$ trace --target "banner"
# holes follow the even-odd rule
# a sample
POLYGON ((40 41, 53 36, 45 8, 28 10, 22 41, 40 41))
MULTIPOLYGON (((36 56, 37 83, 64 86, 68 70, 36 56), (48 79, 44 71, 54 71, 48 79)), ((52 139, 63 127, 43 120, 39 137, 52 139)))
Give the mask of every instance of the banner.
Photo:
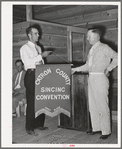
POLYGON ((35 86, 35 117, 36 117, 41 114, 44 113, 49 116, 52 117, 53 117, 61 113, 63 113, 68 116, 70 117, 70 100, 71 96, 70 95, 71 81, 70 77, 71 73, 71 65, 69 64, 53 64, 47 65, 47 64, 45 65, 38 65, 36 69, 35 86))

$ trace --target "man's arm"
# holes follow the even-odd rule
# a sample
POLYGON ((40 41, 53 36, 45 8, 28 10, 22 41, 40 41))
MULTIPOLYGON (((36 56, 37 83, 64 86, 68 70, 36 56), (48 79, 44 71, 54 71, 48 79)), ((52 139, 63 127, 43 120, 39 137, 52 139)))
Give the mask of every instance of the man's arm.
POLYGON ((30 67, 28 66, 32 67, 31 66, 36 64, 37 63, 42 60, 42 56, 40 55, 37 56, 32 58, 29 53, 29 49, 30 50, 28 46, 26 45, 25 45, 20 49, 20 53, 22 61, 26 64, 26 66, 30 67))
POLYGON ((39 54, 42 54, 40 55, 44 58, 48 56, 52 51, 46 51, 42 52, 41 47, 37 45, 36 44, 36 48, 39 54))
POLYGON ((110 71, 114 69, 116 66, 117 68, 118 62, 118 54, 108 46, 107 47, 106 46, 107 50, 105 48, 104 52, 105 50, 105 56, 106 54, 108 58, 112 60, 109 66, 108 66, 106 71, 110 71))
POLYGON ((72 74, 76 72, 83 72, 81 71, 85 72, 89 70, 88 64, 87 63, 79 67, 73 68, 72 69, 72 74))

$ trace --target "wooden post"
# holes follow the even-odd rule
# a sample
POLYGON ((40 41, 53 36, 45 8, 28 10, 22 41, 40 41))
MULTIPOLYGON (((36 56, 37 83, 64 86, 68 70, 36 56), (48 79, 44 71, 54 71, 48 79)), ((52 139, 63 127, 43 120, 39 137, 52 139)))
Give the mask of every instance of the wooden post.
POLYGON ((27 21, 31 20, 33 16, 32 11, 32 5, 26 5, 26 21, 27 21))
POLYGON ((58 116, 58 126, 60 126, 60 113, 58 116))
POLYGON ((72 63, 72 36, 71 31, 68 30, 67 33, 68 39, 67 40, 67 44, 68 50, 67 48, 68 52, 67 50, 68 57, 68 61, 72 63))

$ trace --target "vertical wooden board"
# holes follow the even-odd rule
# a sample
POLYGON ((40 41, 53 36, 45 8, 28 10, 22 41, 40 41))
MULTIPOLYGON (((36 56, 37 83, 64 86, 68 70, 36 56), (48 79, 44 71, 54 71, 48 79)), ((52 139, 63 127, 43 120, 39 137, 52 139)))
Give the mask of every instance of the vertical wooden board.
POLYGON ((88 126, 87 121, 87 109, 88 111, 87 106, 87 95, 85 94, 88 94, 85 89, 86 86, 87 88, 87 82, 85 81, 85 77, 87 77, 87 76, 83 74, 79 75, 75 74, 77 75, 74 75, 74 83, 73 81, 74 85, 73 83, 74 87, 74 93, 73 100, 75 101, 74 104, 74 122, 75 122, 74 124, 75 128, 80 129, 86 131, 88 126))
POLYGON ((81 61, 82 64, 84 62, 83 58, 84 60, 83 55, 84 55, 83 51, 79 52, 80 51, 74 52, 73 53, 73 62, 81 61))
POLYGON ((70 128, 72 123, 71 122, 71 117, 69 117, 65 115, 62 113, 60 115, 60 127, 66 128, 70 128))
POLYGON ((74 59, 76 57, 77 60, 76 61, 78 60, 78 62, 80 58, 83 63, 85 61, 86 47, 86 42, 85 44, 86 40, 85 37, 86 39, 86 35, 85 35, 81 33, 79 37, 79 34, 75 34, 78 35, 79 39, 78 40, 76 36, 75 39, 72 44, 73 50, 73 55, 74 59), (75 55, 74 51, 78 51, 77 52, 75 55), (81 54, 80 52, 81 50, 81 54))
MULTIPOLYGON (((111 76, 110 80, 111 79, 110 81, 112 81, 112 86, 115 82, 116 84, 118 80, 118 68, 116 67, 117 68, 113 69, 110 75, 111 75, 110 78, 111 76)), ((118 87, 117 86, 117 88, 118 88, 118 87)))
POLYGON ((109 105, 111 110, 117 111, 118 109, 117 110, 118 105, 117 107, 118 101, 118 88, 113 86, 113 85, 110 84, 109 93, 109 105))
POLYGON ((73 42, 72 49, 73 53, 72 54, 72 61, 74 62, 75 60, 75 62, 79 61, 79 60, 83 62, 84 60, 84 54, 85 54, 83 50, 83 43, 79 42, 81 43, 76 43, 74 44, 73 42))
POLYGON ((72 44, 73 50, 73 52, 77 52, 78 50, 78 52, 83 51, 83 44, 84 46, 83 42, 76 42, 78 43, 74 43, 72 44))
POLYGON ((71 109, 72 109, 71 114, 72 114, 71 119, 71 120, 67 118, 62 115, 61 114, 60 121, 61 127, 63 127, 73 129, 85 131, 88 129, 88 116, 89 118, 88 112, 88 108, 87 104, 88 100, 88 95, 87 97, 88 92, 86 88, 87 88, 87 75, 83 74, 74 74, 73 76, 72 87, 73 85, 72 92, 71 109))
POLYGON ((28 21, 34 18, 32 18, 33 16, 32 12, 33 14, 32 5, 26 5, 26 20, 28 21))

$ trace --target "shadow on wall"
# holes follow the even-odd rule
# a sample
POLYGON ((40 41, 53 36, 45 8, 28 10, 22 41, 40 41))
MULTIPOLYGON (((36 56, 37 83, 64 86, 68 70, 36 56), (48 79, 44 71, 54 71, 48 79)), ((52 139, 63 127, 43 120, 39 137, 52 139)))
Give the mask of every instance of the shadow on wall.
POLYGON ((40 40, 42 37, 42 30, 40 25, 38 24, 31 24, 31 26, 32 26, 38 30, 39 32, 39 39, 37 44, 42 48, 42 51, 44 51, 44 47, 43 46, 40 42, 40 40))
POLYGON ((105 39, 105 37, 107 30, 106 32, 106 27, 101 25, 96 25, 98 26, 94 26, 92 27, 97 28, 101 30, 102 32, 101 42, 109 45, 114 51, 118 52, 118 48, 115 42, 113 41, 110 40, 112 39, 105 39))

